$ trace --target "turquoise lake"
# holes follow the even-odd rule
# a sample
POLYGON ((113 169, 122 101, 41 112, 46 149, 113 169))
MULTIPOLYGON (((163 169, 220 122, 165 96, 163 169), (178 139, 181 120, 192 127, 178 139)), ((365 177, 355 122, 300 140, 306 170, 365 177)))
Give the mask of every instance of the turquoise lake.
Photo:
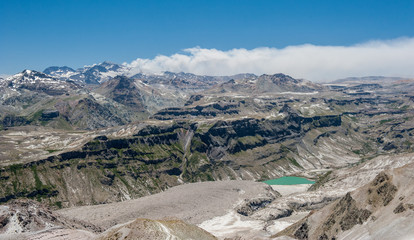
POLYGON ((311 181, 305 178, 290 176, 286 176, 279 178, 265 181, 263 182, 269 185, 288 185, 305 184, 313 184, 316 182, 312 181, 311 181))

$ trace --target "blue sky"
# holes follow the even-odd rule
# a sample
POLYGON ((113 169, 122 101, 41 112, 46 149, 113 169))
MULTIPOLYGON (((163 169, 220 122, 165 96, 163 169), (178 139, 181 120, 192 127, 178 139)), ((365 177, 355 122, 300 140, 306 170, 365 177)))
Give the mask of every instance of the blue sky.
POLYGON ((308 44, 320 46, 349 46, 374 40, 389 40, 403 37, 410 38, 414 37, 414 1, 352 1, 304 1, 226 0, 206 0, 136 1, 122 0, 112 1, 66 0, 40 1, 24 0, 0 0, 0 73, 11 74, 27 69, 43 70, 46 66, 57 65, 66 65, 75 68, 107 60, 120 63, 131 62, 137 58, 152 59, 158 55, 169 56, 176 53, 183 53, 184 49, 196 47, 226 51, 233 49, 252 49, 263 47, 282 49, 287 47, 308 44))

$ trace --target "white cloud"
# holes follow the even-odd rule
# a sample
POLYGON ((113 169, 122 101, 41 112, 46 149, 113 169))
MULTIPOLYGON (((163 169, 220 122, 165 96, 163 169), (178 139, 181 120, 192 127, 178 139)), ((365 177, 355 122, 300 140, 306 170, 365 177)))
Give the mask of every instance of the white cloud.
POLYGON ((185 49, 183 53, 179 53, 168 56, 160 55, 152 59, 138 59, 126 65, 132 68, 132 73, 158 73, 163 71, 186 72, 203 75, 230 75, 240 73, 271 74, 278 73, 284 73, 297 78, 303 78, 315 81, 324 81, 353 76, 391 76, 414 77, 414 38, 400 38, 386 41, 374 41, 348 46, 319 46, 309 44, 285 47, 280 49, 264 47, 249 50, 245 49, 235 49, 224 51, 215 49, 193 48, 185 49))

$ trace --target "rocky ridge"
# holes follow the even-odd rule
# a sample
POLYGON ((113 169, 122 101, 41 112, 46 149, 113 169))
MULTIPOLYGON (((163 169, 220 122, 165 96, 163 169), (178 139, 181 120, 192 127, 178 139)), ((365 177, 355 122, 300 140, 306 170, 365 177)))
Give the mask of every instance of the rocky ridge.
POLYGON ((412 177, 412 172, 414 165, 411 163, 402 167, 380 173, 368 184, 352 192, 348 192, 345 196, 341 198, 329 205, 317 211, 313 212, 307 217, 278 234, 277 236, 285 235, 290 235, 298 239, 361 239, 370 238, 393 239, 414 236, 413 227, 410 223, 413 215, 410 211, 414 209, 412 202, 413 189, 410 183, 412 177))
MULTIPOLYGON (((50 208, 35 201, 31 200, 19 199, 21 200, 14 200, 7 204, 0 206, 0 238, 7 236, 18 239, 25 239, 28 235, 32 235, 36 232, 41 232, 46 230, 59 229, 63 228, 68 229, 74 232, 82 231, 94 233, 95 232, 101 232, 102 229, 84 221, 68 219, 50 210, 50 208)), ((86 234, 90 236, 94 234, 86 234)))

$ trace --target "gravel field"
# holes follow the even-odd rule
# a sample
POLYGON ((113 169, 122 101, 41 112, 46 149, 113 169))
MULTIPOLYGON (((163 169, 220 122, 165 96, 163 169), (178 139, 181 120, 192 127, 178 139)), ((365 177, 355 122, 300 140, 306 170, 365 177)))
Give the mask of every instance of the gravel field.
POLYGON ((100 205, 78 207, 59 210, 58 213, 70 218, 78 219, 90 222, 98 226, 106 228, 138 218, 158 219, 173 218, 181 219, 191 224, 200 224, 205 221, 216 217, 224 215, 244 199, 253 198, 269 194, 274 191, 267 184, 250 181, 217 181, 215 182, 206 182, 186 184, 171 188, 161 193, 137 199, 116 203, 100 205))

